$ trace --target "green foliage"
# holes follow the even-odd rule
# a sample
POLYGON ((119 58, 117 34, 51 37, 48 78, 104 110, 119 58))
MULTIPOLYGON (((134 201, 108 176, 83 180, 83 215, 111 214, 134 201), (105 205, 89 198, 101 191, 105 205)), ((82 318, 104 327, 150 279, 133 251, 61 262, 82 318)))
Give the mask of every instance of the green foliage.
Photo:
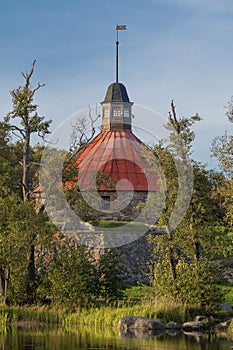
POLYGON ((120 257, 118 253, 113 249, 109 249, 103 254, 101 254, 98 263, 98 274, 99 278, 100 296, 104 298, 106 303, 109 304, 113 302, 118 300, 123 299, 124 295, 123 290, 126 286, 124 282, 124 266, 120 261, 120 257))
MULTIPOLYGON (((153 285, 155 290, 155 294, 159 297, 166 296, 171 299, 194 304, 206 310, 212 309, 218 305, 222 299, 222 295, 216 284, 214 269, 210 266, 214 266, 217 273, 217 266, 215 266, 213 260, 217 254, 223 254, 224 246, 227 240, 219 239, 211 226, 215 221, 215 209, 213 201, 211 199, 211 192, 212 188, 210 180, 206 171, 197 165, 194 166, 194 186, 193 195, 188 209, 186 215, 179 226, 174 232, 170 232, 166 235, 151 237, 155 244, 155 256, 157 260, 154 277, 153 285)), ((166 214, 163 218, 166 219, 166 214)))
POLYGON ((84 221, 89 221, 93 219, 95 219, 95 215, 93 213, 93 209, 87 204, 79 190, 78 184, 71 184, 72 187, 65 190, 65 192, 66 198, 71 207, 77 214, 80 219, 84 221))
MULTIPOLYGON (((211 152, 213 157, 215 157, 218 161, 220 169, 224 172, 226 178, 222 182, 218 187, 220 193, 221 193, 220 197, 223 203, 223 206, 225 210, 225 221, 228 225, 233 226, 233 219, 232 221, 233 215, 233 135, 228 135, 226 131, 225 134, 221 136, 218 136, 213 139, 211 152)), ((226 114, 230 122, 233 122, 233 96, 228 103, 227 110, 226 114)))
POLYGON ((0 252, 1 250, 0 261, 1 293, 4 297, 4 300, 12 304, 23 304, 29 302, 27 298, 28 278, 27 279, 28 269, 28 258, 30 254, 32 243, 38 244, 42 247, 47 244, 53 231, 51 227, 47 224, 43 215, 36 215, 33 204, 29 202, 22 202, 18 196, 6 188, 1 188, 0 195, 0 252))
POLYGON ((195 305, 203 312, 213 312, 223 300, 223 295, 214 278, 213 267, 206 262, 202 261, 199 267, 199 276, 196 275, 196 267, 194 263, 188 263, 184 259, 180 259, 176 267, 176 279, 172 279, 171 276, 168 263, 164 260, 156 265, 155 272, 155 278, 153 284, 155 297, 160 299, 164 297, 168 299, 191 305, 195 305))
POLYGON ((49 132, 49 127, 51 123, 51 120, 45 120, 45 117, 40 117, 37 111, 38 105, 34 103, 34 99, 35 93, 45 84, 38 83, 37 88, 31 88, 31 81, 34 71, 36 60, 34 60, 29 73, 22 73, 25 82, 24 86, 21 86, 11 91, 12 101, 12 111, 8 113, 4 120, 4 128, 12 135, 18 139, 17 146, 21 159, 20 166, 21 164, 21 180, 22 198, 25 202, 29 199, 31 187, 30 184, 30 170, 31 165, 30 154, 31 138, 33 134, 37 134, 40 138, 44 139, 49 132))
POLYGON ((230 305, 233 305, 233 284, 229 282, 224 282, 226 281, 219 283, 218 286, 220 288, 221 292, 224 296, 224 303, 226 303, 230 305))
POLYGON ((62 251, 59 252, 54 258, 45 282, 45 288, 44 292, 51 297, 53 304, 68 306, 73 309, 87 306, 95 295, 97 282, 95 270, 89 261, 88 256, 84 253, 84 249, 79 246, 77 248, 64 246, 62 251))
MULTIPOLYGON (((221 300, 221 294, 215 283, 215 275, 211 265, 215 256, 224 246, 217 238, 212 228, 213 224, 217 223, 218 219, 215 203, 212 194, 213 185, 211 175, 201 165, 192 161, 193 167, 193 174, 188 174, 192 177, 189 180, 191 186, 193 181, 192 196, 188 207, 182 221, 173 232, 170 228, 170 221, 174 206, 178 198, 181 174, 177 169, 177 165, 183 167, 184 175, 189 169, 185 166, 190 162, 191 148, 195 135, 191 128, 194 123, 200 120, 199 115, 189 118, 178 118, 172 101, 172 111, 169 115, 167 127, 170 131, 169 140, 164 144, 157 146, 154 150, 165 174, 167 187, 165 208, 160 218, 159 224, 165 225, 167 234, 160 236, 151 237, 155 244, 155 257, 156 263, 153 283, 155 295, 160 298, 164 296, 172 300, 184 303, 191 303, 207 311, 216 307, 221 300)), ((185 201, 185 192, 182 201, 185 201)))
POLYGON ((196 122, 201 120, 200 116, 197 114, 193 116, 189 117, 184 117, 178 118, 176 112, 174 102, 172 99, 171 106, 171 112, 169 112, 168 123, 167 121, 166 128, 170 131, 169 138, 169 142, 168 147, 169 151, 175 155, 175 157, 180 157, 184 160, 191 152, 191 145, 195 138, 195 134, 193 130, 191 130, 191 126, 195 124, 196 122))
MULTIPOLYGON (((222 294, 226 294, 226 302, 232 303, 231 287, 216 284, 216 275, 219 267, 213 263, 215 258, 232 255, 232 220, 233 216, 232 159, 232 136, 225 135, 216 141, 214 151, 225 174, 213 174, 199 164, 193 162, 193 194, 186 215, 178 228, 174 232, 169 229, 169 221, 179 190, 179 173, 176 166, 190 161, 191 147, 195 135, 191 128, 195 122, 200 120, 198 115, 188 118, 177 118, 173 102, 167 126, 170 131, 169 141, 159 143, 153 150, 166 178, 166 198, 164 210, 159 220, 159 224, 166 227, 166 234, 154 237, 156 266, 153 284, 153 298, 142 299, 144 294, 151 294, 146 288, 144 293, 132 296, 131 292, 124 293, 124 269, 115 250, 110 250, 101 256, 98 263, 94 266, 90 262, 90 257, 84 253, 84 248, 71 246, 71 242, 64 242, 64 237, 55 240, 53 236, 54 228, 43 215, 38 215, 28 197, 21 194, 27 186, 26 196, 38 181, 38 168, 44 148, 39 145, 30 147, 30 136, 35 133, 43 138, 49 131, 50 122, 39 116, 34 101, 34 93, 43 86, 39 84, 35 89, 30 87, 30 82, 34 69, 34 62, 29 74, 23 74, 25 85, 19 87, 11 92, 13 107, 0 127, 0 290, 3 302, 13 305, 21 305, 32 302, 39 304, 52 301, 53 306, 65 308, 59 317, 48 314, 44 311, 7 308, 6 313, 0 311, 2 325, 7 320, 30 318, 65 319, 67 323, 79 321, 84 316, 85 322, 110 325, 118 322, 120 315, 133 314, 158 318, 163 321, 184 321, 191 315, 193 304, 199 310, 209 311, 217 307, 222 299, 222 294), (105 298, 106 304, 113 304, 119 307, 113 309, 105 307, 89 309, 97 297, 105 298), (144 302, 136 305, 126 306, 124 301, 119 302, 124 296, 144 302), (80 311, 66 319, 67 308, 80 311), (215 226, 224 224, 228 228, 228 232, 221 232, 215 226), (16 142, 12 141, 12 134, 17 134, 20 139, 16 142), (34 271, 28 267, 36 267, 34 271)), ((58 178, 59 161, 65 162, 63 180, 67 187, 65 191, 71 207, 87 221, 96 218, 81 196, 77 180, 77 168, 67 165, 72 157, 63 151, 53 149, 48 162, 50 169, 43 169, 48 182, 45 185, 51 198, 57 190, 57 184, 52 183, 51 179, 58 178)), ((126 225, 125 230, 134 232, 142 228, 144 224, 96 220, 91 223, 100 228, 110 228, 126 225)), ((97 177, 97 186, 104 184, 109 188, 115 186, 115 181, 107 178, 100 172, 97 177)), ((59 203, 54 195, 57 207, 62 207, 63 202, 59 203)))
POLYGON ((226 210, 225 217, 225 221, 229 226, 233 227, 233 179, 229 179, 231 180, 226 180, 225 185, 225 199, 224 197, 226 210))
POLYGON ((226 175, 230 177, 232 176, 233 162, 233 135, 228 135, 225 131, 225 135, 215 137, 212 142, 212 147, 211 152, 212 150, 212 156, 218 159, 219 164, 220 168, 224 171, 226 175))
POLYGON ((22 128, 16 126, 10 125, 10 129, 15 132, 20 134, 20 136, 24 138, 29 131, 30 134, 36 133, 43 138, 49 131, 49 127, 51 120, 47 121, 43 120, 46 118, 39 116, 37 112, 38 106, 37 104, 33 103, 34 99, 35 92, 45 85, 38 84, 34 89, 30 87, 31 83, 31 78, 34 72, 35 60, 32 65, 31 69, 29 73, 22 73, 25 80, 25 85, 21 86, 11 91, 12 100, 13 108, 11 112, 7 116, 5 119, 6 124, 10 122, 11 118, 19 118, 19 121, 22 128))

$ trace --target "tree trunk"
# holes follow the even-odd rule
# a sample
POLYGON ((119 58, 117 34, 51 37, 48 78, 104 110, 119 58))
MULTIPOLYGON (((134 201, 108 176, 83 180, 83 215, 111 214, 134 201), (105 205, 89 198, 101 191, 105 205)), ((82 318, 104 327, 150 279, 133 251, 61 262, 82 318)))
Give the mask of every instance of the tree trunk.
POLYGON ((4 268, 0 268, 0 291, 2 299, 3 304, 7 304, 7 297, 8 287, 8 283, 10 276, 10 272, 9 268, 3 269, 4 268))
MULTIPOLYGON (((174 258, 173 249, 170 245, 169 250, 169 254, 168 259, 169 261, 170 271, 172 279, 173 280, 175 280, 177 276, 176 273, 176 263, 174 258)), ((169 242, 169 243, 172 242, 173 238, 171 233, 169 225, 166 225, 166 231, 168 236, 169 242)))
POLYGON ((193 241, 194 261, 195 265, 196 275, 197 282, 198 282, 199 276, 199 270, 200 252, 200 243, 197 239, 195 232, 193 232, 193 216, 191 216, 190 221, 190 226, 189 224, 190 230, 191 235, 193 238, 194 243, 193 241))
POLYGON ((172 280, 175 280, 177 276, 176 273, 176 263, 173 256, 173 252, 172 248, 169 248, 169 263, 170 269, 172 280))
POLYGON ((197 241, 195 241, 194 244, 194 258, 195 264, 196 274, 197 280, 199 277, 199 270, 200 254, 200 243, 197 241))
POLYGON ((34 281, 36 276, 35 267, 35 248, 33 244, 31 245, 29 261, 28 270, 29 281, 34 281))
POLYGON ((27 292, 27 301, 30 305, 31 304, 34 302, 35 281, 36 277, 35 258, 35 246, 32 244, 30 248, 29 262, 28 265, 28 273, 27 292))
POLYGON ((2 301, 4 300, 5 292, 5 278, 4 273, 2 268, 0 268, 0 293, 2 301))
MULTIPOLYGON (((28 123, 28 117, 26 117, 25 120, 25 126, 26 132, 24 140, 23 157, 23 172, 22 177, 23 201, 25 202, 29 200, 30 198, 30 181, 29 164, 30 142, 30 131, 28 123)), ((34 301, 34 284, 36 276, 35 259, 35 248, 32 239, 32 245, 31 243, 30 249, 28 267, 27 297, 28 303, 33 303, 34 301)))
POLYGON ((30 133, 28 129, 24 140, 23 155, 23 160, 22 179, 22 189, 23 201, 25 201, 29 200, 30 191, 29 178, 29 161, 30 143, 30 133))

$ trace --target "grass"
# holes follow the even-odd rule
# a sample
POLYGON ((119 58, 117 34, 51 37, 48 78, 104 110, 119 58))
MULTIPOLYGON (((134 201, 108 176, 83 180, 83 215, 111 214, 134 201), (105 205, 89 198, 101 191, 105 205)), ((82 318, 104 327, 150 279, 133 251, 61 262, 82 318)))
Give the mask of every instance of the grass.
POLYGON ((139 303, 131 305, 118 305, 118 307, 109 307, 105 306, 100 308, 93 308, 88 310, 84 309, 78 311, 67 316, 63 321, 63 325, 68 326, 75 326, 79 324, 90 325, 97 327, 102 326, 112 326, 116 327, 121 317, 129 315, 140 316, 156 319, 166 324, 170 321, 173 321, 181 324, 187 320, 192 318, 191 313, 192 315, 193 310, 183 304, 164 302, 155 303, 157 302, 150 303, 148 302, 146 303, 139 303))
POLYGON ((0 307, 0 331, 5 329, 5 327, 9 325, 13 326, 23 322, 29 323, 34 322, 40 323, 46 325, 54 324, 61 325, 68 327, 80 325, 101 326, 112 326, 116 327, 121 317, 129 315, 141 316, 156 319, 164 323, 171 321, 181 323, 193 317, 195 312, 198 313, 198 311, 190 308, 183 304, 168 302, 154 302, 136 303, 132 303, 128 304, 121 302, 114 307, 107 306, 95 307, 87 309, 79 309, 75 312, 71 312, 65 308, 61 309, 42 307, 29 307, 25 306, 21 307, 10 307, 2 305, 0 307))
MULTIPOLYGON (((133 301, 139 301, 146 297, 150 293, 152 289, 149 285, 137 285, 126 288, 125 292, 124 292, 127 299, 133 301)), ((231 305, 233 308, 233 284, 229 282, 223 282, 218 286, 221 288, 221 292, 225 295, 225 298, 224 303, 231 305)))
POLYGON ((138 302, 145 298, 151 291, 151 287, 148 285, 133 285, 135 286, 131 286, 125 289, 124 293, 127 300, 132 301, 138 301, 138 302))
POLYGON ((135 230, 144 228, 148 229, 148 228, 145 224, 138 222, 132 222, 108 220, 102 220, 96 221, 98 220, 94 220, 89 223, 98 228, 115 228, 119 227, 126 226, 130 228, 130 230, 137 229, 135 230))
POLYGON ((96 221, 98 220, 93 220, 89 222, 91 223, 90 224, 96 227, 101 228, 112 228, 119 227, 123 226, 127 224, 127 222, 118 221, 108 220, 102 220, 96 221))

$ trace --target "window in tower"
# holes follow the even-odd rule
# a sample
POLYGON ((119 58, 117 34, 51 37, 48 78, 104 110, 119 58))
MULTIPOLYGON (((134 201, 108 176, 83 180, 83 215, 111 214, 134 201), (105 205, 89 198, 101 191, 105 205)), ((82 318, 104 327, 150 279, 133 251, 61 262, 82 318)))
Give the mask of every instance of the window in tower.
POLYGON ((109 118, 110 116, 110 109, 108 108, 104 108, 104 112, 103 110, 104 114, 103 112, 105 118, 109 118))
POLYGON ((122 116, 122 112, 121 108, 113 108, 113 109, 112 113, 113 117, 118 117, 122 116))
POLYGON ((129 109, 125 108, 127 109, 124 109, 124 117, 129 117, 129 109))

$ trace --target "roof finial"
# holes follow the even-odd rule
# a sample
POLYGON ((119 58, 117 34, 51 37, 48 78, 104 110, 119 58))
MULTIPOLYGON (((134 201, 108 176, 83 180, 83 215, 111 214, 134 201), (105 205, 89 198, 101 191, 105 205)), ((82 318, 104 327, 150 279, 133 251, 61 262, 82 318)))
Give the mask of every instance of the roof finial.
POLYGON ((119 72, 119 54, 118 49, 119 45, 118 36, 118 31, 121 30, 127 30, 126 25, 117 25, 116 28, 117 33, 116 48, 116 81, 118 84, 119 72))

